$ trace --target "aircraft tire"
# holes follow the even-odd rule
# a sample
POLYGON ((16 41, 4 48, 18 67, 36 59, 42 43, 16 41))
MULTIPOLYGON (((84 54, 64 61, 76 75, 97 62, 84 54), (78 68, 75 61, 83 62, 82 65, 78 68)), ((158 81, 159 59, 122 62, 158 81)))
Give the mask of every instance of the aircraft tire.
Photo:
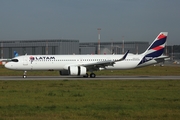
POLYGON ((25 75, 23 75, 23 78, 27 78, 27 76, 25 75))
POLYGON ((95 78, 96 76, 96 74, 92 73, 90 74, 90 78, 95 78))

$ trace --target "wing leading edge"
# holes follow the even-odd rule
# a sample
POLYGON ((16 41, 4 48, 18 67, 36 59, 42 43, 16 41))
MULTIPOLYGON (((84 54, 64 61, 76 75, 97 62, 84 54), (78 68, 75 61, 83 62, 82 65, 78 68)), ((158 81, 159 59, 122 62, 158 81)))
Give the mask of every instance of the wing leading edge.
POLYGON ((103 61, 92 63, 86 63, 88 64, 84 63, 86 64, 80 64, 76 66, 82 66, 86 67, 89 71, 92 70, 99 70, 99 68, 105 68, 107 66, 112 66, 116 63, 114 62, 124 61, 122 60, 126 59, 127 56, 129 52, 129 49, 123 56, 123 57, 117 60, 109 60, 103 61))

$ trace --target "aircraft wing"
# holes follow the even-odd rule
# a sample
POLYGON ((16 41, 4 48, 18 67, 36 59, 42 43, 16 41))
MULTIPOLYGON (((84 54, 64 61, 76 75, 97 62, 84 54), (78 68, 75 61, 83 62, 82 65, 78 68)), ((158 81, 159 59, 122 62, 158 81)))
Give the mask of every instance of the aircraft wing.
MULTIPOLYGON (((0 59, 0 62, 8 62, 12 60, 13 59, 0 59)), ((15 50, 14 52, 14 57, 17 57, 18 55, 18 54, 15 50)))
POLYGON ((11 61, 11 59, 0 59, 0 62, 7 62, 11 61))
POLYGON ((0 61, 2 64, 3 65, 4 65, 8 62, 12 60, 10 59, 0 59, 0 61))
POLYGON ((99 68, 105 68, 107 66, 112 66, 116 63, 115 62, 123 61, 127 56, 129 52, 129 49, 123 56, 123 57, 117 60, 111 60, 96 62, 94 63, 80 64, 77 66, 83 66, 87 68, 89 70, 99 70, 99 68))

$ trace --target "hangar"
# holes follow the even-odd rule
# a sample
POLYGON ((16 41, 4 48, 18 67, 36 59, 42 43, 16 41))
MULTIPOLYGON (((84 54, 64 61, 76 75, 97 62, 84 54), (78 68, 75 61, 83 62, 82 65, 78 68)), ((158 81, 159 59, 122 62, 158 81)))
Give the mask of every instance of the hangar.
MULTIPOLYGON (((8 40, 4 41, 2 40, 0 41, 0 45, 1 55, 0 53, 1 58, 10 58, 14 57, 14 51, 17 51, 19 55, 30 54, 38 55, 41 54, 43 55, 48 54, 98 54, 98 42, 92 42, 80 43, 79 40, 75 40, 57 39, 53 40, 49 39, 47 40, 8 40)), ((130 50, 130 52, 135 54, 144 52, 147 48, 149 45, 149 43, 147 42, 143 42, 135 41, 133 42, 123 42, 125 43, 119 42, 112 42, 114 43, 108 42, 101 42, 100 45, 100 54, 113 54, 111 53, 117 54, 121 54, 126 51, 129 50, 130 50)))
POLYGON ((14 51, 17 51, 19 55, 30 54, 38 55, 41 54, 75 54, 79 54, 79 40, 64 40, 58 39, 60 40, 23 40, 5 41, 0 41, 1 53, 1 58, 10 58, 14 57, 14 51))
MULTIPOLYGON (((133 41, 135 42, 112 42, 114 43, 110 42, 101 42, 100 45, 100 54, 122 54, 126 52, 128 50, 130 50, 130 53, 137 54, 143 53, 148 47, 149 46, 149 42, 133 41)), ((80 43, 80 47, 79 48, 80 52, 78 53, 83 54, 97 54, 98 52, 98 42, 89 42, 85 43, 80 43)))

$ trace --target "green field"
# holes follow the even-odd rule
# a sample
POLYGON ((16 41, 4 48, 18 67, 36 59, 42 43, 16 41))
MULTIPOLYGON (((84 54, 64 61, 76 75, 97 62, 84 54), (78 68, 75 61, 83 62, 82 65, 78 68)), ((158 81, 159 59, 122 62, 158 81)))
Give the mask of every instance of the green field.
POLYGON ((85 119, 98 120, 102 120, 106 119, 111 120, 130 120, 159 119, 174 120, 180 118, 180 82, 177 80, 129 80, 113 81, 115 80, 101 81, 96 80, 88 81, 79 80, 73 81, 66 80, 60 81, 37 81, 0 81, 0 120, 29 120, 36 119, 43 120, 41 119, 49 120, 72 119, 84 120, 85 119))
MULTIPOLYGON (((96 80, 92 79, 87 81, 79 80, 61 80, 57 81, 53 80, 31 81, 12 81, 0 80, 0 120, 30 120, 34 119, 41 120, 60 120, 75 119, 82 120, 86 119, 93 120, 105 120, 103 119, 112 120, 150 120, 155 119, 159 120, 163 119, 170 120, 178 120, 180 117, 180 80, 116 80, 96 80)), ((136 75, 145 76, 149 75, 158 76, 158 75, 167 76, 180 75, 180 66, 167 66, 163 67, 155 66, 150 66, 148 67, 140 68, 131 70, 99 71, 95 73, 98 75, 136 75)), ((58 71, 29 71, 28 74, 30 76, 42 76, 59 75, 58 71)), ((0 71, 0 76, 20 76, 24 73, 22 71, 18 71, 8 70, 1 66, 0 71)))

